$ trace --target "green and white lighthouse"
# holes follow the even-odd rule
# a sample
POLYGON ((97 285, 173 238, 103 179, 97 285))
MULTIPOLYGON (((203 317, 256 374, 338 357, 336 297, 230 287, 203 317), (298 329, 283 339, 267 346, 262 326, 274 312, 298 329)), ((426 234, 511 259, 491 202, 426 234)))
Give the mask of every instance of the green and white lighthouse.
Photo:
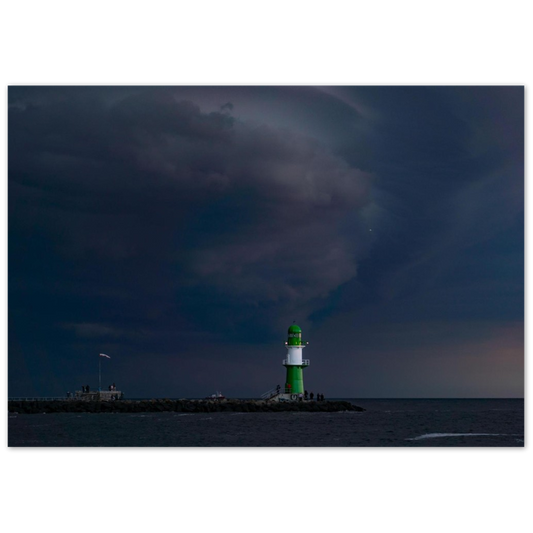
POLYGON ((288 330, 288 339, 286 343, 287 349, 287 358, 283 360, 283 364, 286 368, 286 377, 285 392, 292 394, 304 393, 303 369, 311 364, 308 359, 302 359, 302 351, 308 343, 303 343, 301 328, 297 325, 293 323, 288 330))

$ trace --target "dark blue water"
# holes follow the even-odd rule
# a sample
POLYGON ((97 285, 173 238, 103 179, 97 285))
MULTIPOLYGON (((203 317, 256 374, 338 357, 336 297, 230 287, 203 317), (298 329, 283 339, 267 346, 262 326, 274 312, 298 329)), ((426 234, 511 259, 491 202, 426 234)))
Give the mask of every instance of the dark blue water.
POLYGON ((211 413, 189 414, 171 412, 167 413, 106 414, 72 413, 29 415, 9 415, 8 446, 85 447, 259 447, 477 447, 524 447, 524 400, 379 400, 349 399, 353 403, 365 408, 366 412, 314 413, 295 412, 273 413, 211 413))

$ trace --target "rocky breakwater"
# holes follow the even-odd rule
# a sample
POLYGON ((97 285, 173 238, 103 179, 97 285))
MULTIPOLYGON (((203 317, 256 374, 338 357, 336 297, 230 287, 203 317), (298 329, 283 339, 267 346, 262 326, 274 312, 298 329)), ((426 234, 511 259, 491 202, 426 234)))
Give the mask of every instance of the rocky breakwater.
POLYGON ((89 413, 129 413, 152 412, 176 412, 195 413, 218 412, 283 412, 287 411, 318 412, 363 411, 366 410, 347 401, 332 401, 272 402, 257 400, 240 400, 236 399, 220 400, 195 400, 181 399, 177 400, 163 399, 141 400, 91 401, 81 401, 70 399, 63 400, 39 401, 8 401, 8 409, 10 413, 27 414, 88 412, 89 413))

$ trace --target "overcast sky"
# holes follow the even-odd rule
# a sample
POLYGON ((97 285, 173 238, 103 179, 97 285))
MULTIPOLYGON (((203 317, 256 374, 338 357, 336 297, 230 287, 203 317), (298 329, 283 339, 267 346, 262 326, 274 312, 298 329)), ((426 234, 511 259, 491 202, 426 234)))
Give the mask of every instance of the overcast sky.
POLYGON ((112 356, 102 362, 103 386, 113 382, 129 397, 201 397, 220 390, 228 396, 257 396, 284 381, 285 333, 294 319, 301 327, 311 365, 304 374, 306 388, 333 397, 522 397, 524 384, 524 87, 270 87, 10 87, 8 137, 9 167, 9 396, 61 395, 87 384, 98 387, 98 352, 112 356))

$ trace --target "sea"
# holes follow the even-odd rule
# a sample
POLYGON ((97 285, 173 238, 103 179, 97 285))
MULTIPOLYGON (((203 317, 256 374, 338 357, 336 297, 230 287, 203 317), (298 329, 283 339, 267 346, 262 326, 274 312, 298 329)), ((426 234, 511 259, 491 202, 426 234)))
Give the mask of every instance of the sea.
POLYGON ((344 399, 364 408, 364 412, 351 411, 330 413, 315 412, 247 413, 222 412, 218 413, 106 413, 8 414, 8 446, 13 447, 524 447, 524 399, 344 399))

